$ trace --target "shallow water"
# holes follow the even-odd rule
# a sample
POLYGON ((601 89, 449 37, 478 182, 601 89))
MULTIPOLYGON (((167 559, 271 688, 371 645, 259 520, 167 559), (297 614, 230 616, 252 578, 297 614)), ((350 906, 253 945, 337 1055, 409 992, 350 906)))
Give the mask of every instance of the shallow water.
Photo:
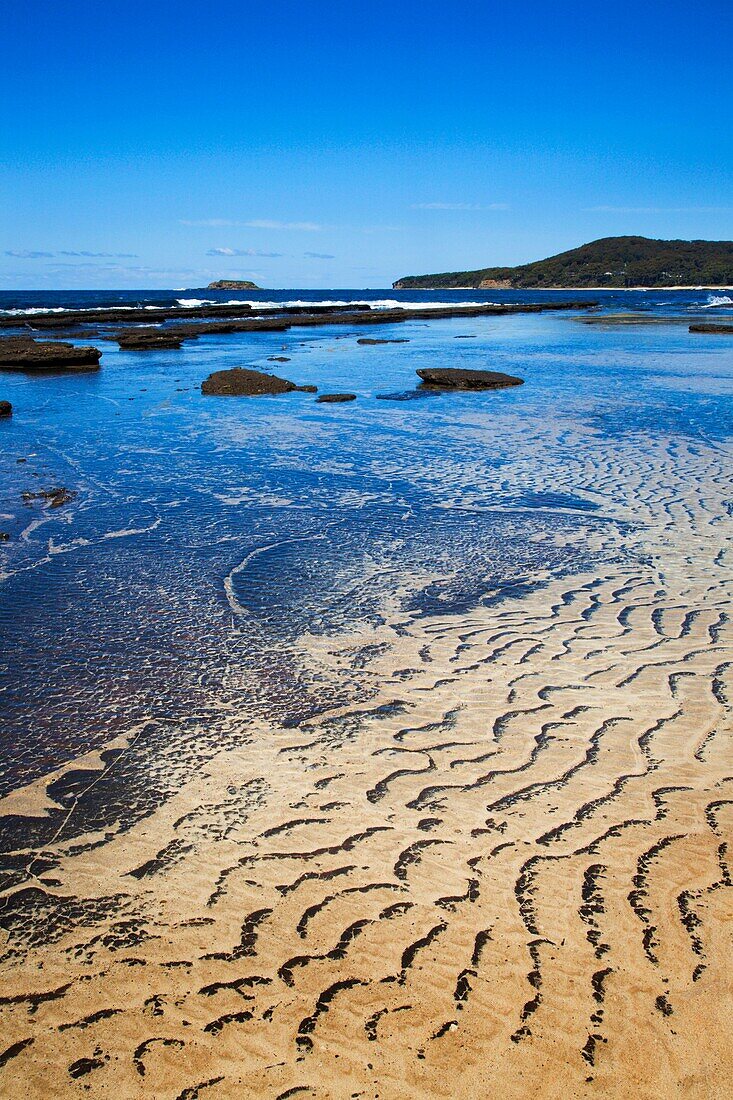
MULTIPOLYGON (((45 774, 149 720, 165 724, 166 766, 156 766, 157 733, 129 766, 126 813, 144 813, 175 788, 179 776, 237 734, 219 719, 233 712, 288 722, 369 693, 352 672, 305 667, 298 650, 304 638, 378 626, 390 614, 446 613, 528 590, 549 578, 595 568, 603 525, 618 524, 587 483, 560 493, 553 472, 585 446, 628 439, 635 449, 662 435, 708 441, 729 440, 733 426, 733 344, 724 337, 689 336, 685 325, 621 326, 587 325, 564 313, 410 322, 373 331, 375 335, 407 337, 410 343, 362 346, 345 326, 202 338, 174 352, 125 353, 105 341, 100 374, 31 378, 0 374, 0 396, 13 401, 15 416, 0 426, 0 526, 11 538, 0 546, 0 706, 0 795, 45 774), (260 367, 326 391, 350 390, 359 400, 349 405, 319 406, 308 393, 245 400, 202 397, 199 384, 211 370, 239 365, 260 367), (494 393, 443 395, 425 401, 387 402, 376 397, 414 389, 416 369, 429 364, 489 368, 523 376, 525 386, 494 393), (73 502, 54 512, 20 494, 59 485, 79 493, 73 502)), ((0 309, 198 300, 199 292, 3 294, 0 309)), ((662 316, 717 312, 718 294, 594 294, 608 311, 651 310, 662 316)), ((446 298, 435 292, 290 292, 247 294, 245 300, 434 301, 446 298)), ((450 300, 539 300, 542 294, 450 294, 450 300)), ((239 296, 224 292, 204 296, 222 301, 239 296)))

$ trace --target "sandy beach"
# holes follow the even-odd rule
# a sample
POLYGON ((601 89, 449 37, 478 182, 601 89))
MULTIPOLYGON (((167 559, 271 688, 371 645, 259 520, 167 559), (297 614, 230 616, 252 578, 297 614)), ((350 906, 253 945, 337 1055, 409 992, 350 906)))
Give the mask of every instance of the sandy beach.
MULTIPOLYGON (((731 1032, 731 740, 733 531, 726 505, 731 454, 724 445, 660 437, 654 444, 601 441, 551 472, 556 486, 597 503, 616 521, 595 537, 599 568, 469 612, 419 618, 402 612, 367 635, 302 636, 300 657, 314 673, 340 670, 368 689, 368 705, 336 709, 288 729, 258 722, 242 730, 242 746, 216 754, 168 800, 129 829, 65 838, 78 807, 93 804, 95 784, 147 730, 144 724, 116 744, 121 753, 74 762, 82 778, 51 847, 15 856, 26 880, 3 898, 2 1096, 307 1097, 723 1097, 728 1093, 731 1032)), ((48 776, 0 802, 0 813, 43 814, 50 805, 48 776)))

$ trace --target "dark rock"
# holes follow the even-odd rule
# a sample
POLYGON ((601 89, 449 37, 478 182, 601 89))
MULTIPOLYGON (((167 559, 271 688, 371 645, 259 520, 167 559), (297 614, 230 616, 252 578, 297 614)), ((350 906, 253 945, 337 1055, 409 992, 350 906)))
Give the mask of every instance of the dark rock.
POLYGON ((318 387, 314 385, 303 385, 301 386, 297 386, 296 389, 298 392, 311 393, 318 393, 318 387))
POLYGON ((0 531, 0 542, 7 541, 11 538, 8 532, 0 531))
POLYGON ((183 337, 176 333, 175 329, 170 330, 148 329, 134 329, 116 334, 116 339, 121 350, 175 350, 180 349, 183 337))
POLYGON ((416 371, 425 387, 453 390, 483 390, 509 387, 523 384, 523 379, 500 372, 459 368, 424 368, 416 371))
POLYGON ((127 307, 80 310, 68 310, 35 314, 24 322, 16 316, 0 316, 0 327, 7 328, 25 327, 31 330, 40 329, 57 329, 98 324, 103 325, 160 322, 173 319, 189 320, 209 317, 220 318, 250 316, 252 312, 250 304, 238 304, 204 305, 197 307, 184 307, 180 306, 148 308, 142 307, 131 308, 127 307))
POLYGON ((12 416, 12 405, 9 401, 3 400, 0 403, 0 418, 4 418, 12 416))
POLYGON ((276 376, 247 368, 235 368, 213 372, 201 385, 202 394, 224 396, 246 396, 272 394, 280 394, 299 390, 294 383, 276 376))
POLYGON ((402 343, 409 342, 409 338, 395 338, 391 339, 383 338, 358 338, 357 343, 361 345, 374 345, 396 343, 402 343))
POLYGON ((47 502, 52 509, 58 508, 68 503, 77 497, 77 492, 69 490, 63 487, 57 487, 52 489, 35 492, 24 492, 21 497, 25 503, 29 503, 35 500, 41 500, 47 502))
POLYGON ((439 388, 425 387, 407 391, 375 395, 378 400, 404 402, 438 396, 442 392, 439 388))
POLYGON ((53 342, 37 342, 28 336, 0 339, 0 370, 24 371, 28 373, 94 371, 98 370, 101 352, 92 346, 78 347, 69 343, 53 342))
POLYGON ((317 402, 322 403, 341 403, 356 400, 356 395, 348 393, 338 393, 336 394, 322 394, 317 398, 317 402))
MULTIPOLYGON (((16 316, 0 316, 0 328, 17 328, 58 330, 71 327, 143 323, 148 325, 171 320, 186 322, 203 319, 235 319, 247 317, 253 331, 274 327, 285 329, 292 325, 304 326, 330 324, 382 324, 410 320, 426 320, 437 318, 492 316, 520 313, 536 313, 548 310, 587 310, 598 305, 598 301, 582 302, 555 302, 440 306, 423 308, 393 308, 372 310, 368 303, 355 302, 344 305, 309 305, 253 310, 249 304, 204 305, 199 307, 121 308, 51 312, 35 315, 24 323, 16 316)), ((249 331, 238 328, 207 331, 249 331)))
POLYGON ((698 323, 689 326, 689 333, 725 334, 733 335, 733 325, 729 324, 709 323, 698 323))
POLYGON ((477 338, 475 334, 467 334, 465 335, 458 335, 453 338, 455 339, 468 339, 477 338))
POLYGON ((142 350, 149 348, 179 347, 183 341, 196 340, 200 336, 229 334, 254 331, 283 331, 289 327, 288 321, 282 318, 263 317, 232 320, 178 323, 168 328, 160 328, 150 327, 119 331, 109 338, 116 340, 123 350, 142 350))
POLYGON ((269 356, 267 361, 278 362, 289 362, 291 358, 283 356, 269 356))

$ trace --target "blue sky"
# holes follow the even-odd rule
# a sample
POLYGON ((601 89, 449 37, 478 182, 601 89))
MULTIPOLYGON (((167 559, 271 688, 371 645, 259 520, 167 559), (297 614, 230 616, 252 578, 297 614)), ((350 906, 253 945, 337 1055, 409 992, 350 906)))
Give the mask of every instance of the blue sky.
POLYGON ((196 287, 217 277, 252 278, 265 287, 384 287, 403 274, 526 262, 601 236, 631 233, 659 237, 733 239, 733 127, 731 123, 730 2, 495 2, 282 2, 274 4, 191 0, 8 0, 2 15, 3 64, 0 68, 0 288, 196 287))

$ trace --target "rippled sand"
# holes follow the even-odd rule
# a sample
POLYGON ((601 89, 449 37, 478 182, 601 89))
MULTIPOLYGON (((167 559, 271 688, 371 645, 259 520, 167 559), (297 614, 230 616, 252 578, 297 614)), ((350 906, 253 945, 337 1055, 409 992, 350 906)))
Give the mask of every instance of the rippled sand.
MULTIPOLYGON (((352 668, 374 685, 367 707, 340 710, 291 728, 250 725, 242 746, 213 756, 172 798, 127 831, 64 839, 75 804, 47 852, 18 852, 15 865, 30 875, 5 894, 0 1090, 5 1096, 228 1097, 722 1097, 729 1094, 731 1039, 733 774, 731 759, 733 525, 730 518, 730 452, 721 447, 662 440, 640 452, 630 443, 579 455, 554 487, 582 492, 622 523, 597 536, 599 564, 614 550, 617 563, 463 615, 423 618, 401 614, 366 637, 302 638, 302 660, 316 669, 352 668)), ((0 803, 3 813, 44 813, 47 784, 38 783, 0 803)), ((93 799, 93 777, 77 798, 93 799)), ((104 761, 85 760, 92 778, 104 761)))

